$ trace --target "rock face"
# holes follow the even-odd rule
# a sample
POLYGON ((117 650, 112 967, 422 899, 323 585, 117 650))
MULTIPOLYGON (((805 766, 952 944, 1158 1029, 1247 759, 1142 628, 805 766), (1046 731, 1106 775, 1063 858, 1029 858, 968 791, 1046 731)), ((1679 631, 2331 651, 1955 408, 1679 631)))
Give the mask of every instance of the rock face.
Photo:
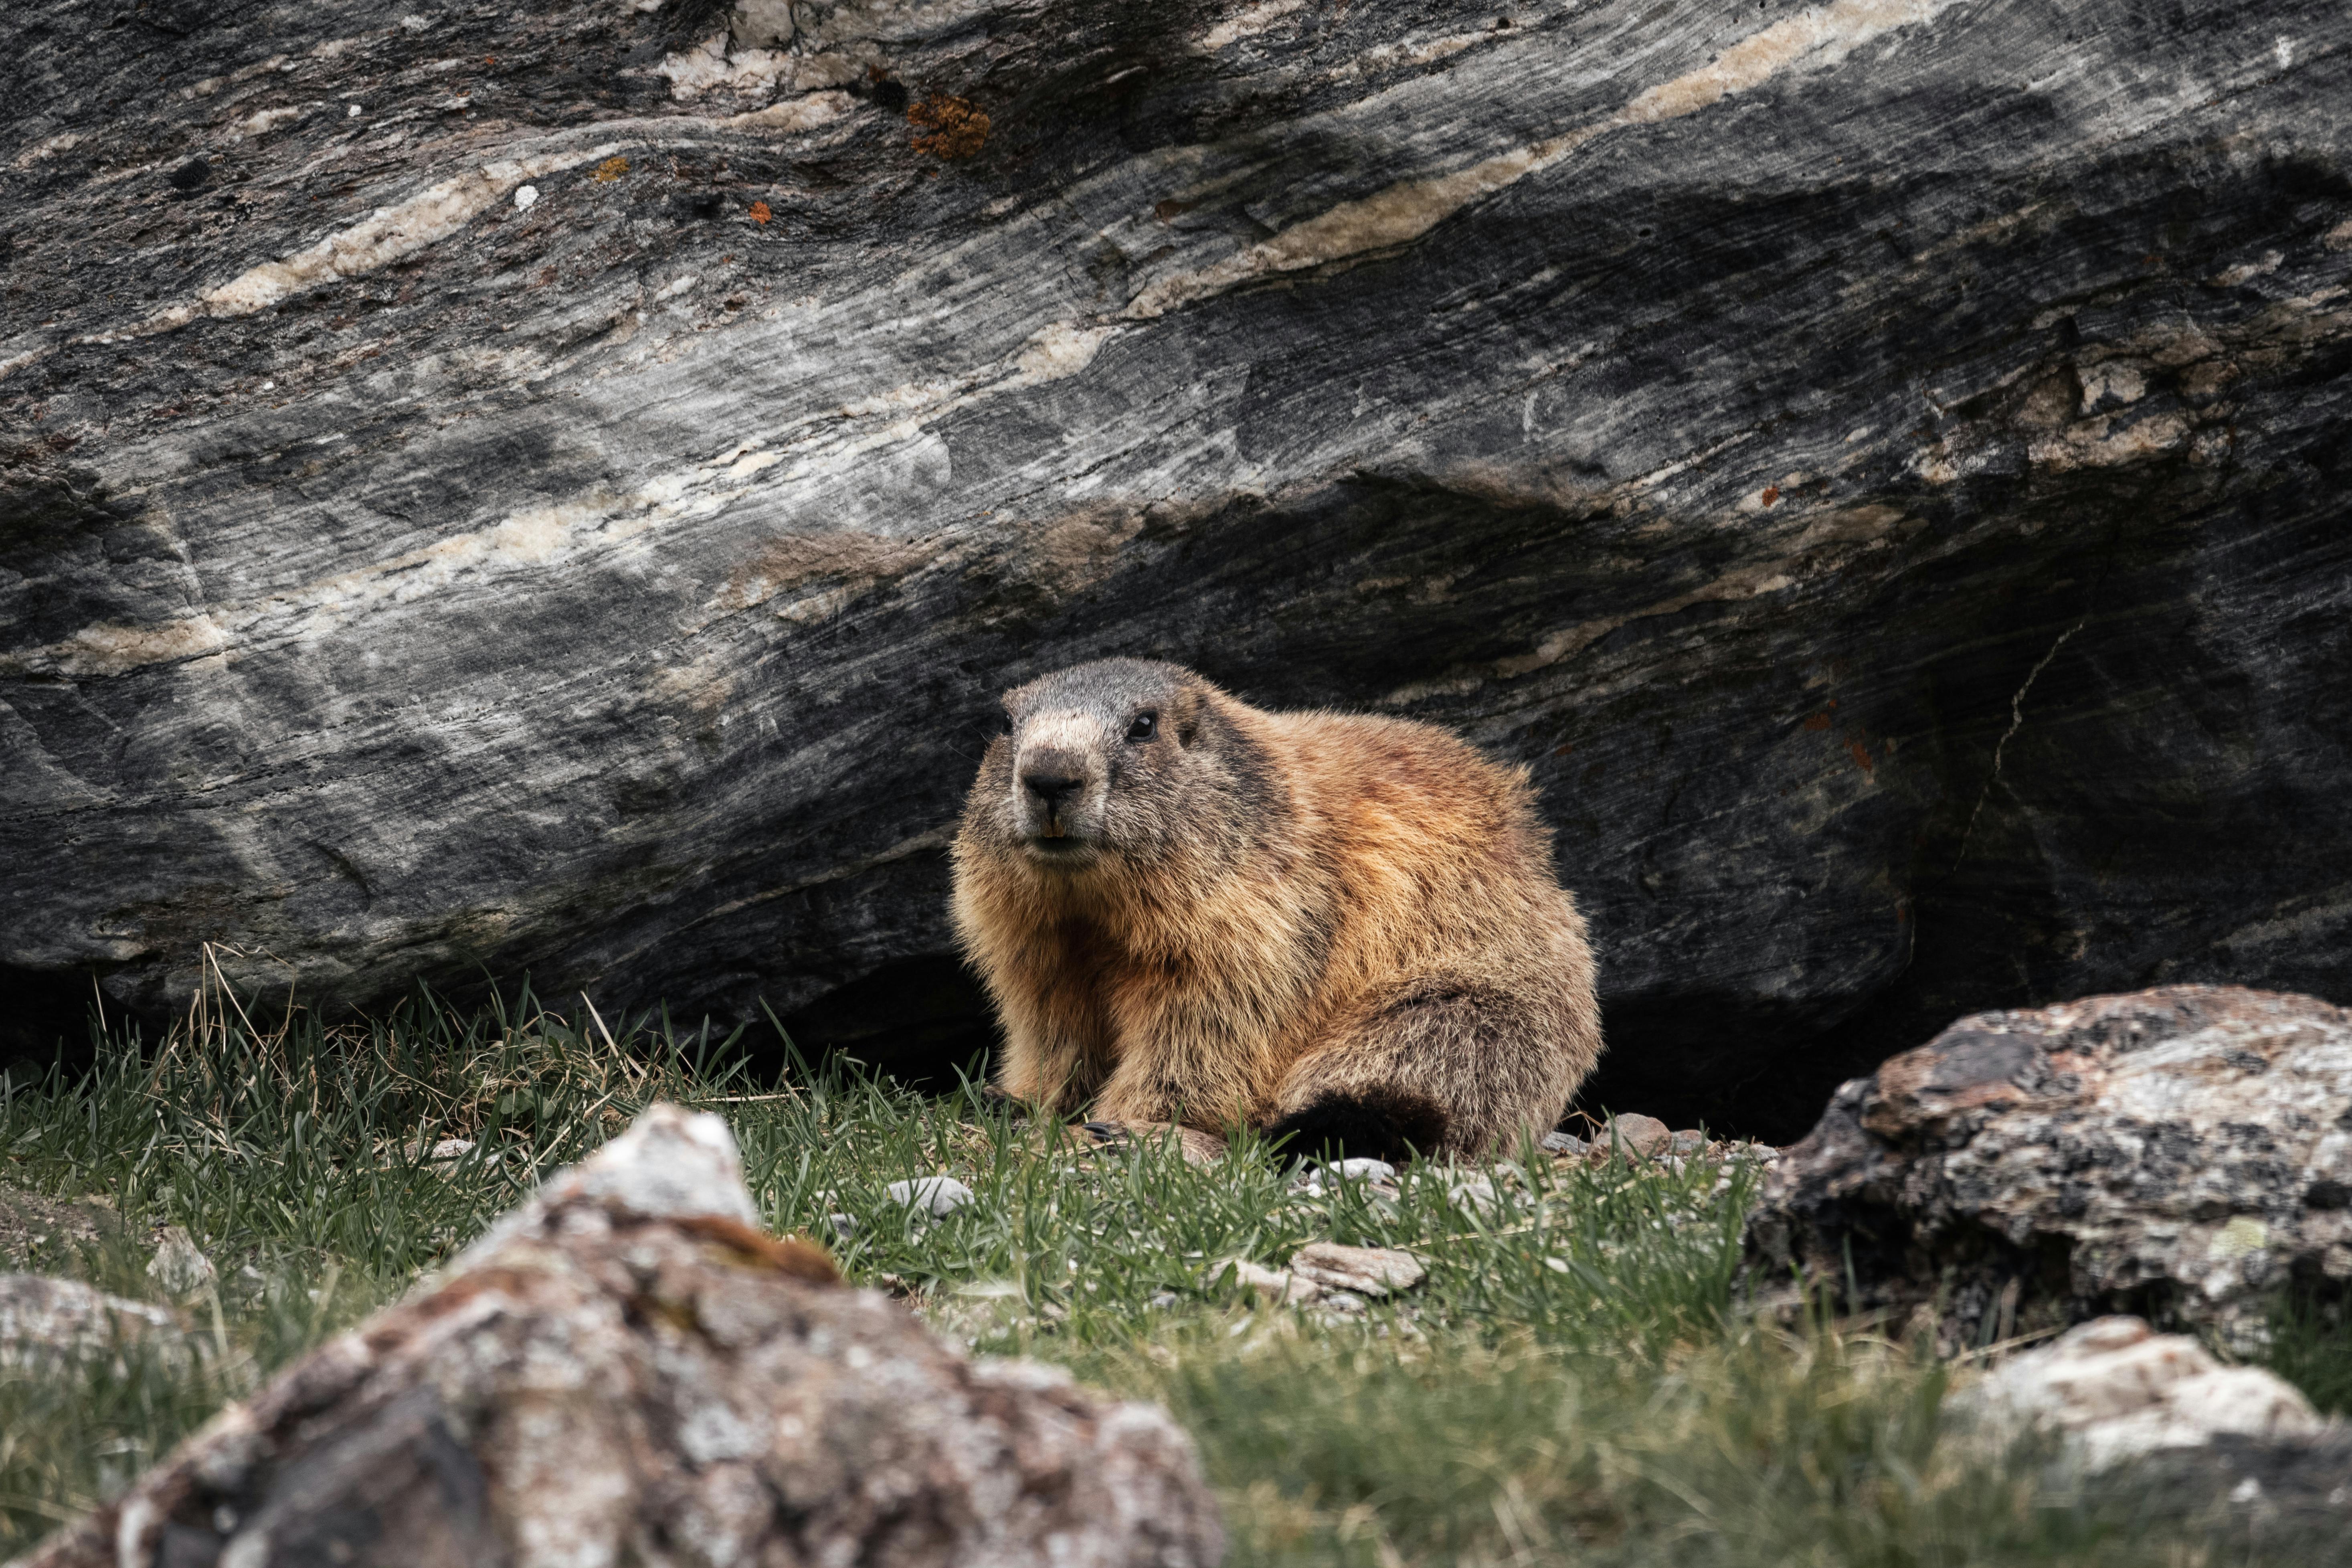
POLYGON ((424 976, 530 973, 543 994, 753 1020, 764 996, 806 1044, 911 1059, 986 1043, 984 1009, 950 956, 943 847, 998 690, 1056 665, 1112 652, 1176 658, 1270 705, 1342 704, 1442 721, 1533 769, 1601 952, 1613 1054, 1587 1100, 1786 1138, 1836 1081, 1964 1010, 2176 980, 2231 978, 2342 994, 2352 937, 2352 13, 2325 1, 1827 0, 1761 9, 1604 0, 1368 6, 1013 0, 603 0, 87 5, 15 0, 0 17, 13 90, 0 141, 0 977, 19 1049, 79 1032, 91 987, 152 1023, 184 1001, 200 945, 325 1002, 368 1002, 424 976))
POLYGON ((138 1482, 126 1497, 58 1536, 25 1563, 50 1568, 231 1563, 423 1564, 640 1563, 1143 1564, 1207 1568, 1222 1554, 1220 1528, 1187 1439, 1156 1408, 1106 1404, 1054 1370, 1025 1363, 966 1363, 883 1296, 839 1287, 821 1249, 760 1233, 722 1122, 656 1107, 635 1128, 494 1227, 436 1281, 289 1369, 248 1405, 230 1407, 138 1482))
POLYGON ((2185 986, 1972 1017, 1840 1090, 1814 1131, 1777 1163, 1748 1226, 1748 1278, 1769 1290, 1797 1276, 1842 1296, 1847 1308, 1933 1310, 1948 1351, 2111 1311, 2131 1311, 2255 1342, 2273 1299, 2288 1286, 2352 1283, 2352 1013, 2308 998, 2231 988, 2185 986))

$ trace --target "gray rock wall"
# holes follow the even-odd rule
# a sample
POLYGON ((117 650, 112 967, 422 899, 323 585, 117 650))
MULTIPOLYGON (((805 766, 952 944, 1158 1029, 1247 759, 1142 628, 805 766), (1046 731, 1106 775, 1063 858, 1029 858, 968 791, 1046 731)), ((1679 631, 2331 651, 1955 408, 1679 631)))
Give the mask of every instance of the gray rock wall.
POLYGON ((2352 917, 2350 502, 2352 16, 2329 1, 1862 0, 1782 5, 845 3, 311 4, 21 1, 0 16, 13 113, 1 130, 0 952, 21 1042, 79 1019, 94 973, 112 1005, 160 1016, 184 1000, 205 940, 334 1003, 488 969, 603 1005, 742 1018, 765 996, 808 1038, 905 1058, 986 1038, 944 921, 944 836, 1003 686, 1111 651, 1183 659, 1263 703, 1358 706, 1443 721, 1533 767, 1601 951, 1613 1049, 1598 1100, 1792 1137, 1834 1083, 1967 1009, 2169 980, 2225 978, 2345 997, 2352 917))

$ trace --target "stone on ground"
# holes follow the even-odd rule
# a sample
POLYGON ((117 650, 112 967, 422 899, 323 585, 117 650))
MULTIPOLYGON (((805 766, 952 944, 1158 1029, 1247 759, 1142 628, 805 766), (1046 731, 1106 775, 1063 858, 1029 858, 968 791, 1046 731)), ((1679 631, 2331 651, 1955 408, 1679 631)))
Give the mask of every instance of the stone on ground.
POLYGON ((1674 1135, 1664 1122, 1650 1116, 1628 1113, 1613 1117, 1600 1142, 1603 1147, 1613 1147, 1629 1156, 1647 1159, 1665 1154, 1672 1147, 1674 1135))
POLYGON ((21 1273, 0 1275, 0 1367, 92 1358, 147 1346, 165 1355, 176 1355, 183 1339, 180 1319, 165 1308, 114 1296, 79 1281, 21 1273))
POLYGON ((43 1568, 156 1568, 194 1563, 393 1564, 688 1563, 714 1567, 841 1563, 1206 1566, 1222 1554, 1221 1527, 1188 1438, 1156 1407, 1111 1403, 1032 1363, 971 1363, 946 1348, 883 1295, 842 1288, 821 1248, 761 1233, 723 1122, 656 1106, 623 1137, 544 1188, 408 1299, 297 1363, 248 1403, 229 1407, 113 1502, 63 1531, 26 1562, 43 1568))
POLYGON ((975 1195, 967 1184, 952 1177, 937 1175, 929 1177, 891 1183, 886 1190, 890 1200, 903 1206, 916 1209, 929 1218, 943 1218, 972 1202, 975 1195))
POLYGON ((2160 1449, 2199 1447, 2224 1434, 2274 1441, 2315 1437, 2324 1426, 2305 1396, 2273 1373, 2253 1366, 2223 1366, 2199 1341, 2185 1335, 2158 1334, 2140 1318, 2111 1315, 2074 1328, 2048 1346, 2014 1356, 1969 1393, 1961 1405, 1997 1431, 2038 1426, 2063 1433, 2091 1468, 2101 1469, 2160 1449))
POLYGON ((200 1294, 217 1280, 217 1269, 184 1227, 168 1225, 157 1235, 154 1253, 146 1269, 147 1277, 170 1296, 184 1297, 200 1294))
POLYGON ((1314 1302, 1322 1293, 1322 1288, 1314 1281, 1292 1271, 1272 1269, 1246 1259, 1235 1258, 1222 1267, 1231 1270, 1236 1282, 1255 1293, 1260 1300, 1269 1304, 1305 1304, 1314 1302))
POLYGON ((1319 1241, 1301 1248, 1292 1260, 1291 1272, 1329 1290, 1353 1292, 1373 1298, 1412 1289, 1425 1278, 1425 1268, 1411 1253, 1396 1249, 1354 1247, 1319 1241))
POLYGON ((2210 1542, 2241 1541, 2258 1545, 2260 1561, 2319 1563, 2344 1563, 2352 1535, 2352 1427, 2339 1420, 2322 1421, 2300 1392, 2266 1369, 2222 1364, 2195 1338, 2155 1333, 2142 1319, 2113 1315, 2081 1324, 2047 1346, 2016 1355, 1951 1405, 1978 1441, 2001 1446, 2036 1429, 2059 1440, 2053 1472, 2061 1484, 2085 1481, 2093 1491, 2123 1498, 2152 1530, 2185 1529, 2210 1542))
POLYGON ((2249 1349, 2260 1342, 2273 1299, 2294 1278, 2352 1284, 2352 1013, 2309 997, 2227 987, 2179 986, 1969 1017, 1838 1091, 1817 1127, 1774 1166, 1746 1236, 1750 1279, 1772 1290, 1796 1268, 1807 1283, 1839 1293, 1846 1308, 1933 1313, 1946 1351, 2113 1312, 2159 1312, 2249 1349))

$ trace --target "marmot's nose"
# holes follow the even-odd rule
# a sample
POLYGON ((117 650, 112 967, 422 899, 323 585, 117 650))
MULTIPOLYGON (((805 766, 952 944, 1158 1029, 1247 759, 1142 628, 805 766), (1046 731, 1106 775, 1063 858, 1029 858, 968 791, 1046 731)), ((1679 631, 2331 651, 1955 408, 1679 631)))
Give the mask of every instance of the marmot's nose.
POLYGON ((1086 782, 1084 776, 1063 765, 1042 762, 1024 770, 1020 776, 1024 788, 1037 798, 1049 813, 1055 812, 1066 799, 1081 788, 1086 782))

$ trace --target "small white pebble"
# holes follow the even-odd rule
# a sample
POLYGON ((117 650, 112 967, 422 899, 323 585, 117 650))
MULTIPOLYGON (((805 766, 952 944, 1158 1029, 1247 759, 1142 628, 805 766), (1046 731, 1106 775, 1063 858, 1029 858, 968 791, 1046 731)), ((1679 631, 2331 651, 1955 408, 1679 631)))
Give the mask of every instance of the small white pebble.
POLYGON ((516 189, 513 194, 513 205, 518 211, 527 210, 538 201, 540 194, 535 185, 524 184, 516 189))
POLYGON ((972 1201, 975 1194, 966 1184, 952 1177, 933 1176, 890 1184, 886 1191, 892 1201, 907 1206, 920 1208, 935 1218, 944 1217, 972 1201))
POLYGON ((274 380, 267 380, 260 384, 259 390, 265 392, 273 390, 275 386, 274 380))
POLYGON ((1482 1214, 1490 1213, 1498 1204, 1498 1194, 1494 1183, 1490 1179, 1481 1176, 1472 1176, 1449 1185, 1448 1199, 1454 1206, 1472 1208, 1482 1214))
POLYGON ((347 118, 359 118, 362 112, 362 106, 356 103, 347 104, 347 118))

